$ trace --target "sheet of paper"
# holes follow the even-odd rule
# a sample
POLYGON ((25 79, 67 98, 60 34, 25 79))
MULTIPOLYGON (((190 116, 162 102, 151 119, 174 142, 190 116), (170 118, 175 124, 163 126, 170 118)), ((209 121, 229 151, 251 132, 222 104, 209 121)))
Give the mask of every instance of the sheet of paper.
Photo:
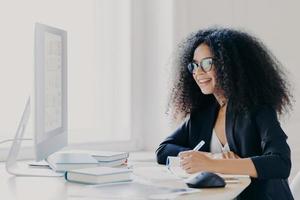
POLYGON ((74 189, 68 190, 68 198, 80 198, 94 199, 92 198, 99 199, 121 199, 125 200, 156 199, 169 199, 173 199, 181 195, 198 192, 202 192, 200 190, 189 188, 174 188, 158 186, 154 184, 147 184, 135 181, 131 182, 114 184, 110 184, 91 186, 87 186, 74 189))
POLYGON ((176 176, 182 178, 189 178, 191 175, 185 172, 180 166, 180 158, 178 157, 168 156, 167 159, 167 164, 166 162, 167 169, 171 172, 176 176))
POLYGON ((170 173, 168 169, 164 167, 137 167, 139 168, 134 168, 133 173, 137 176, 143 178, 147 180, 153 181, 166 180, 178 180, 179 178, 170 173))

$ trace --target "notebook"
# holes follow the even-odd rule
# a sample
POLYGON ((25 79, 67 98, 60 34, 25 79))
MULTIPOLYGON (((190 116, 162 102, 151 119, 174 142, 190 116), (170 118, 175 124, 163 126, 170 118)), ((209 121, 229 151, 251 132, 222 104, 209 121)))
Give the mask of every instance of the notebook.
POLYGON ((67 152, 74 153, 84 153, 89 154, 94 157, 94 158, 100 162, 104 162, 115 161, 123 159, 127 159, 129 157, 129 153, 128 152, 114 151, 106 151, 88 150, 64 150, 63 152, 69 153, 67 152))
POLYGON ((117 161, 117 160, 126 159, 129 157, 129 153, 127 152, 122 152, 106 151, 90 151, 90 154, 96 159, 100 162, 117 161))
POLYGON ((105 167, 94 167, 92 168, 87 168, 74 170, 70 170, 65 173, 65 179, 68 181, 81 183, 90 184, 101 184, 108 183, 123 182, 132 181, 132 170, 130 169, 119 168, 105 167))
POLYGON ((126 158, 122 159, 109 161, 98 161, 99 166, 112 167, 117 167, 122 165, 126 165, 127 163, 127 159, 126 158))
POLYGON ((186 174, 185 170, 183 170, 180 166, 180 159, 179 157, 169 156, 167 158, 166 165, 168 170, 176 176, 182 178, 187 178, 191 175, 187 173, 186 174))
POLYGON ((47 158, 47 161, 52 169, 57 172, 64 172, 69 170, 76 169, 85 168, 94 167, 98 166, 98 161, 90 155, 89 154, 77 153, 72 154, 66 153, 55 153, 47 158))

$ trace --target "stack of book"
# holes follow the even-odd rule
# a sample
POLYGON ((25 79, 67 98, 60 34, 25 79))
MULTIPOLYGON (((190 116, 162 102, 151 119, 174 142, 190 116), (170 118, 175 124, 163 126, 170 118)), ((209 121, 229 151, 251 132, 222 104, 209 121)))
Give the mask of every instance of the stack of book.
POLYGON ((79 153, 57 153, 50 155, 47 159, 47 161, 52 170, 56 171, 57 172, 64 172, 68 170, 84 168, 93 167, 98 166, 98 161, 90 155, 89 154, 79 153))
POLYGON ((52 169, 57 172, 64 172, 70 170, 77 169, 94 167, 98 166, 113 167, 127 167, 127 159, 129 156, 129 152, 123 152, 101 151, 80 151, 70 151, 60 152, 53 154, 46 159, 52 169))

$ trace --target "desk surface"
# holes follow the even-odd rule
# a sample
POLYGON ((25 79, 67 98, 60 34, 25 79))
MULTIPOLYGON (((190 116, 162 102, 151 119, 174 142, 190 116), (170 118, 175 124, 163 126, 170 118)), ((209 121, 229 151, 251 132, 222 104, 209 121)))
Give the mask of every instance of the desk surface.
MULTIPOLYGON (((76 200, 81 199, 87 200, 104 199, 100 197, 90 196, 87 192, 94 190, 96 193, 97 189, 86 185, 67 182, 61 177, 15 177, 8 174, 5 170, 4 163, 0 163, 0 170, 1 176, 0 183, 1 199, 10 200, 25 200, 29 199, 34 200, 38 199, 49 200, 76 200), (80 190, 80 196, 76 195, 80 190)), ((153 153, 146 152, 144 153, 132 153, 129 160, 134 165, 133 169, 135 176, 159 186, 182 188, 187 187, 181 180, 176 178, 167 172, 165 167, 158 165, 151 159, 149 159, 153 153)), ((199 200, 204 199, 218 200, 227 199, 232 199, 245 189, 250 183, 250 178, 239 178, 240 182, 238 183, 227 184, 225 188, 213 189, 202 189, 195 193, 181 196, 175 199, 195 199, 199 200)), ((127 198, 125 193, 121 199, 131 199, 133 198, 127 198)), ((104 198, 107 199, 120 199, 115 197, 111 198, 104 198)))

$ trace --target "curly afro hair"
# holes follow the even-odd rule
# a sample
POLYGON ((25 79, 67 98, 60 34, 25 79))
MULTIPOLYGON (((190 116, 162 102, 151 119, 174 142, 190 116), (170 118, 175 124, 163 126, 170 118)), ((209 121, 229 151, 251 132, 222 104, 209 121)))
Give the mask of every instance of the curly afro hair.
POLYGON ((169 101, 168 111, 171 110, 174 118, 178 118, 178 114, 181 119, 187 116, 194 110, 203 109, 216 100, 212 94, 208 95, 204 95, 197 84, 194 80, 192 74, 188 71, 187 66, 193 59, 195 49, 201 44, 205 44, 209 46, 214 57, 217 61, 215 67, 217 78, 217 86, 224 91, 225 97, 231 101, 233 106, 232 109, 237 112, 247 112, 259 105, 268 105, 275 109, 279 115, 292 108, 292 96, 289 90, 289 85, 281 64, 259 39, 242 31, 225 28, 208 28, 210 29, 200 30, 190 35, 178 46, 178 50, 174 62, 175 77, 169 101))

